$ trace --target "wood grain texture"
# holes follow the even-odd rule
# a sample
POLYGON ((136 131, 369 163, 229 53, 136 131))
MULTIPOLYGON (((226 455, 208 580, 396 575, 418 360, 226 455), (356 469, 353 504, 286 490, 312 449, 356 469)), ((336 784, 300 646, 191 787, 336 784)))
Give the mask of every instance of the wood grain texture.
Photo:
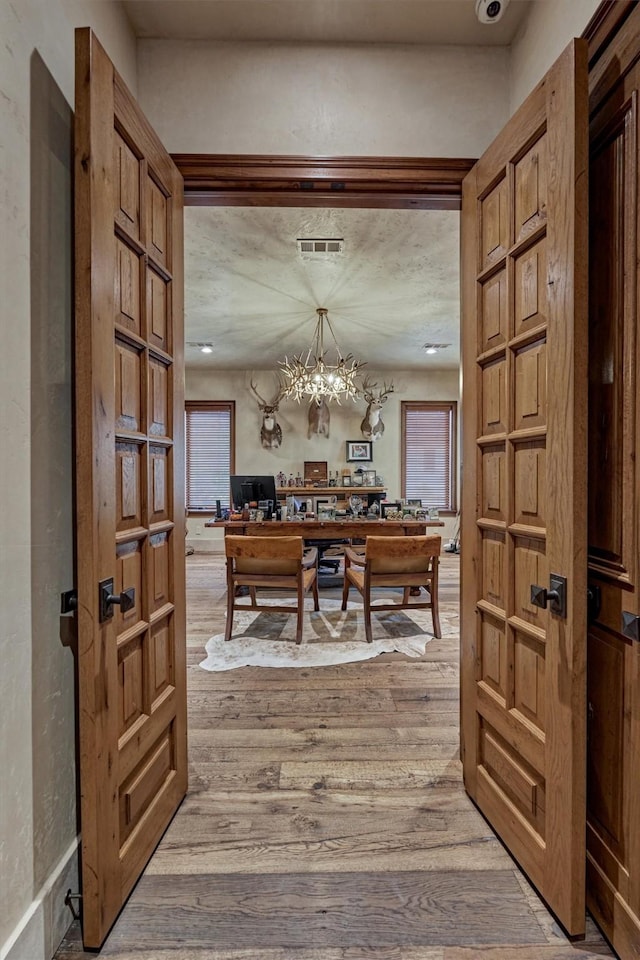
POLYGON ((638 164, 638 98, 640 94, 640 7, 633 5, 617 33, 602 51, 591 81, 590 159, 592 172, 590 197, 589 458, 590 469, 588 527, 590 587, 601 590, 601 605, 588 630, 588 719, 589 741, 587 795, 587 903, 622 959, 640 957, 640 749, 640 660, 637 643, 622 633, 621 612, 640 615, 638 502, 640 497, 640 473, 638 469, 640 382, 638 375, 640 351, 637 308, 638 264, 638 198, 640 191, 640 170, 638 164), (603 248, 610 252, 604 260, 600 255, 603 248))
POLYGON ((567 48, 479 160, 463 183, 462 243, 463 401, 465 484, 462 515, 463 569, 462 612, 462 716, 464 775, 469 792, 573 936, 583 932, 585 856, 582 829, 585 806, 586 701, 585 596, 586 589, 587 209, 587 42, 577 40, 567 48), (561 618, 531 604, 530 589, 533 584, 548 585, 551 572, 567 578, 567 617, 561 618), (500 299, 484 291, 502 271, 506 277, 506 321, 502 318, 500 299), (496 335, 504 327, 506 342, 496 335))
MULTIPOLYGON (((495 960, 565 960, 576 955, 550 915, 464 792, 458 751, 458 639, 433 639, 419 661, 388 653, 369 662, 297 670, 248 668, 212 674, 199 669, 207 637, 222 630, 224 619, 224 558, 197 554, 187 559, 189 615, 190 790, 100 954, 115 960, 409 960, 469 960, 474 956, 495 960)), ((440 564, 440 596, 449 611, 457 602, 459 557, 444 554, 440 564)), ((55 960, 89 960, 72 929, 55 960)), ((591 927, 585 958, 612 956, 591 927)), ((321 590, 322 597, 338 597, 337 589, 321 590)))
POLYGON ((425 535, 427 527, 443 527, 445 522, 439 520, 427 521, 406 520, 402 521, 382 520, 366 520, 323 521, 315 520, 293 521, 262 521, 258 522, 242 521, 210 522, 207 526, 223 527, 226 535, 237 535, 283 537, 293 535, 315 540, 361 539, 373 534, 381 536, 425 535))
POLYGON ((434 158, 328 157, 175 154, 173 158, 185 180, 187 202, 191 205, 212 205, 360 207, 365 203, 368 207, 459 210, 460 206, 460 185, 473 160, 434 158), (336 181, 342 185, 340 190, 332 189, 336 181))
POLYGON ((78 630, 78 694, 84 934, 87 946, 99 947, 187 789, 184 522, 182 238, 182 179, 89 27, 76 31, 75 201, 76 251, 76 443, 78 630), (110 578, 112 596, 133 587, 136 598, 131 610, 103 615, 98 582, 110 578))

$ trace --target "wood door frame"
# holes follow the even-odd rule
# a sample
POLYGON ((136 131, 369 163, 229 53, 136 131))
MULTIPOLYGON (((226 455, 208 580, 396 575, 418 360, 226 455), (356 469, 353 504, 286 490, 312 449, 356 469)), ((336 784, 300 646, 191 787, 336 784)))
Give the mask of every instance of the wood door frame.
MULTIPOLYGON (((612 715, 598 721, 594 734, 596 739, 602 730, 616 731, 613 750, 606 741, 596 742, 595 763, 587 813, 587 906, 609 942, 621 957, 636 957, 640 938, 638 910, 640 836, 635 826, 632 757, 637 756, 638 730, 631 684, 635 683, 636 654, 619 630, 621 607, 637 610, 638 573, 633 549, 638 533, 637 518, 625 510, 625 495, 635 498, 636 477, 620 477, 619 508, 623 530, 616 563, 610 566, 598 550, 589 553, 589 582, 602 588, 601 610, 590 625, 590 641, 595 651, 605 651, 600 674, 593 672, 588 697, 594 703, 596 717, 609 710, 607 702, 614 695, 616 708, 612 715), (600 820, 599 797, 607 798, 613 821, 600 820), (611 761, 617 774, 602 774, 611 761), (632 544, 625 543, 628 533, 632 544), (635 526, 629 535, 629 524, 635 526)), ((592 324, 605 303, 608 310, 612 301, 611 289, 626 280, 613 329, 625 347, 622 351, 627 360, 637 318, 633 302, 637 283, 637 74, 640 62, 640 5, 619 4, 626 7, 626 16, 620 18, 593 62, 590 75, 591 146, 595 163, 606 150, 606 143, 618 142, 621 160, 606 182, 614 198, 606 213, 613 209, 613 218, 602 236, 609 237, 620 231, 620 246, 601 305, 598 301, 597 284, 592 324), (626 76, 633 71, 636 79, 630 84, 626 76)), ((638 423, 627 425, 627 411, 635 405, 637 384, 628 374, 626 360, 611 377, 612 384, 619 380, 620 397, 612 412, 622 426, 622 443, 638 446, 638 423), (635 432, 623 438, 628 426, 635 432)), ((624 470, 629 469, 630 459, 624 456, 624 470)), ((617 500, 615 484, 610 494, 617 500)), ((601 452, 596 446, 595 464, 601 452)))
POLYGON ((180 154, 171 155, 184 178, 185 206, 247 206, 419 209, 460 210, 461 182, 474 164, 475 159, 363 157, 322 157, 220 154, 180 154))

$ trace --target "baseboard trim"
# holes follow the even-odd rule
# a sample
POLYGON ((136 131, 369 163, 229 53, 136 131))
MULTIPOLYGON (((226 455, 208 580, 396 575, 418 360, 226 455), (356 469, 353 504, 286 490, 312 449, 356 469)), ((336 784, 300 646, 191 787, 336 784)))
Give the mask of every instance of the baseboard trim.
POLYGON ((68 889, 77 892, 79 888, 79 836, 71 843, 52 871, 35 898, 26 910, 10 936, 0 948, 0 960, 51 960, 70 925, 73 918, 69 908, 64 902, 68 889))

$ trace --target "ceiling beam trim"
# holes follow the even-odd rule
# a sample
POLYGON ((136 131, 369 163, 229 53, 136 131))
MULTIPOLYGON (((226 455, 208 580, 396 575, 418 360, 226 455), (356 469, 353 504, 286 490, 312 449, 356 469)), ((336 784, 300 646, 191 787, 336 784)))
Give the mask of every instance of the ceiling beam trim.
POLYGON ((435 209, 460 209, 462 181, 474 163, 474 159, 346 157, 174 154, 173 159, 184 178, 186 205, 209 205, 363 207, 435 209))

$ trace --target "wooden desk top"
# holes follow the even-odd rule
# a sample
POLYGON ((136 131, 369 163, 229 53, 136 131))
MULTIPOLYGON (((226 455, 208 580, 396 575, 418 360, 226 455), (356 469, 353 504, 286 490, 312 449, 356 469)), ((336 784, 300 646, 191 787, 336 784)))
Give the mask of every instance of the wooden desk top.
POLYGON ((286 521, 210 521, 204 524, 208 527, 223 527, 226 534, 257 536, 301 536, 306 539, 322 539, 332 540, 358 538, 364 538, 368 535, 387 535, 391 536, 412 535, 425 535, 427 527, 444 527, 444 522, 440 520, 417 521, 413 520, 366 520, 346 520, 326 521, 322 520, 286 521))

